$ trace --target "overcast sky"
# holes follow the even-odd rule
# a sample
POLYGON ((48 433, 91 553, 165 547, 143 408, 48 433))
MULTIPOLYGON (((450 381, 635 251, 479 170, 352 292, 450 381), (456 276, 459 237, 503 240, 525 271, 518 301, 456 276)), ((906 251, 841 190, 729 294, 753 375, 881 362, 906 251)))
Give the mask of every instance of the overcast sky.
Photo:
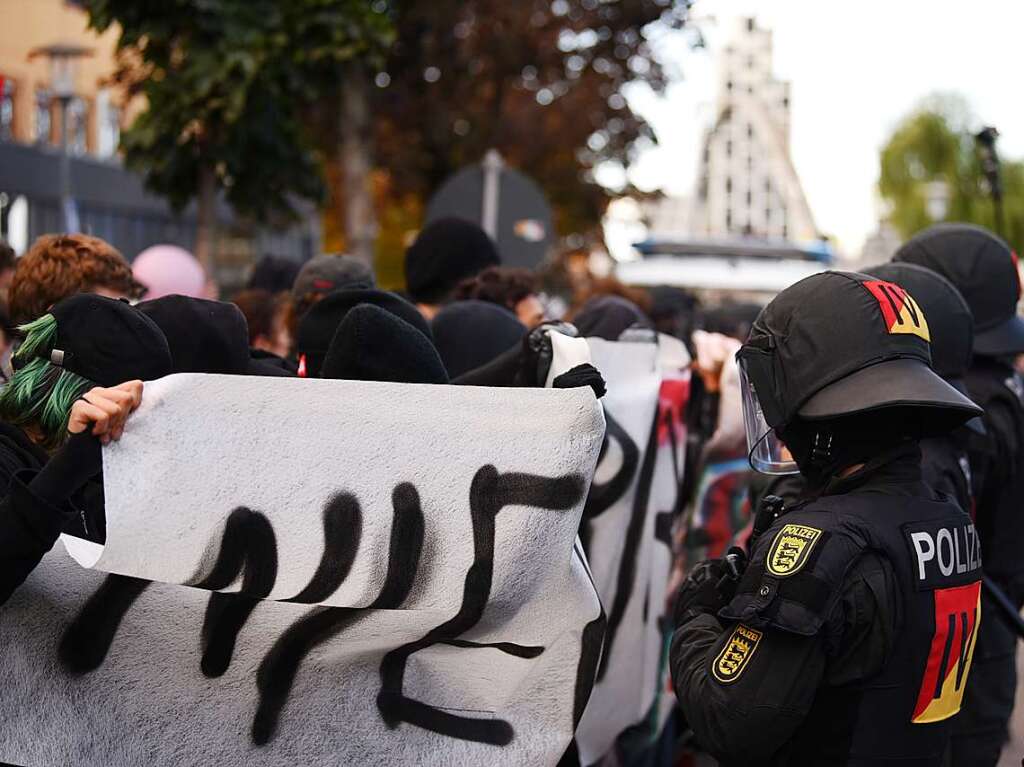
POLYGON ((660 146, 645 153, 631 175, 635 184, 689 196, 694 177, 700 133, 713 117, 714 53, 726 39, 732 17, 751 14, 774 31, 774 66, 777 77, 792 81, 792 155, 819 229, 837 237, 842 248, 855 253, 877 222, 876 189, 879 150, 896 124, 925 97, 937 91, 957 91, 967 98, 978 124, 993 124, 1001 131, 1000 150, 1004 157, 1024 157, 1024 3, 1017 0, 973 0, 969 3, 936 0, 697 0, 692 12, 708 42, 707 50, 690 50, 681 38, 663 42, 662 53, 677 67, 682 77, 662 99, 635 91, 629 95, 632 105, 646 114, 658 133, 660 146))

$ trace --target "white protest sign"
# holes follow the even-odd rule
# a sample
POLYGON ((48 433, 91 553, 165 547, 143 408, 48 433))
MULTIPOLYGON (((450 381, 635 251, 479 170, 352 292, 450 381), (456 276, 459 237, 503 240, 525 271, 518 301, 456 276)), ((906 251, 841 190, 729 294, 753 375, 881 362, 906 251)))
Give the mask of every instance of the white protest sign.
POLYGON ((144 401, 119 442, 104 450, 107 538, 104 547, 68 546, 88 568, 84 569, 57 546, 0 611, 4 651, 0 656, 0 759, 17 763, 94 765, 493 764, 554 764, 562 756, 588 698, 600 651, 602 617, 595 589, 574 538, 604 431, 601 409, 590 390, 506 389, 178 374, 146 385, 144 401))
POLYGON ((607 422, 607 435, 585 510, 581 536, 608 621, 605 645, 594 691, 576 735, 582 763, 591 765, 607 753, 621 732, 646 720, 653 721, 651 737, 655 737, 672 702, 664 654, 665 595, 672 559, 669 531, 676 514, 685 453, 685 435, 681 420, 689 385, 688 356, 679 341, 660 336, 658 342, 612 342, 589 337, 592 359, 607 382, 607 393, 603 399, 607 422))

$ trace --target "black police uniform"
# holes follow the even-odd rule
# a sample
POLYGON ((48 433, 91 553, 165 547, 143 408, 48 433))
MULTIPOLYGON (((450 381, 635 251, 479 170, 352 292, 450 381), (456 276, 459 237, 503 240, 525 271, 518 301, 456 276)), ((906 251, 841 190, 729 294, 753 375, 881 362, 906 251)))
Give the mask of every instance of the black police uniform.
POLYGON ((918 447, 906 444, 849 478, 832 483, 821 498, 803 504, 781 517, 759 540, 733 600, 716 616, 708 614, 686 624, 675 635, 672 648, 673 676, 683 709, 701 744, 726 764, 756 762, 776 765, 869 764, 933 765, 941 762, 951 726, 948 715, 959 707, 971 660, 979 619, 980 553, 972 522, 954 502, 929 492, 921 480, 918 447))
MULTIPOLYGON (((1024 352, 1024 323, 1015 311, 1021 294, 1017 259, 1005 242, 980 227, 961 224, 943 224, 928 228, 903 245, 893 259, 931 268, 954 284, 969 304, 974 320, 974 360, 965 379, 970 396, 984 408, 985 438, 973 438, 968 446, 974 506, 987 574, 1019 608, 1024 597, 1024 455, 1024 410, 1016 393, 1017 385, 1013 370, 1001 360, 1024 352)), ((983 621, 974 666, 961 715, 954 728, 953 765, 995 765, 1006 738, 1006 728, 1013 709, 1016 680, 1015 656, 1016 637, 1003 620, 983 621)))
MULTIPOLYGON (((967 385, 973 399, 984 408, 985 435, 971 435, 967 448, 974 489, 973 502, 985 560, 985 572, 1019 609, 1024 598, 1024 431, 1024 413, 1015 391, 1015 371, 997 361, 980 358, 967 376, 967 385)), ((984 621, 962 714, 955 726, 952 764, 958 767, 996 765, 1006 739, 1008 722, 1014 706, 1017 682, 1016 657, 1017 635, 1003 620, 993 619, 984 621)), ((991 617, 997 609, 985 594, 983 598, 983 607, 991 617)))
POLYGON ((753 544, 749 565, 725 605, 720 598, 730 591, 727 562, 700 564, 681 590, 670 657, 679 705, 700 743, 725 764, 860 764, 940 765, 947 750, 952 719, 961 705, 980 620, 981 549, 971 520, 954 501, 929 489, 922 481, 919 439, 947 434, 981 411, 931 370, 929 324, 917 302, 897 284, 856 274, 830 272, 808 278, 780 293, 765 309, 738 355, 752 465, 765 472, 801 470, 814 495, 775 521, 753 544), (774 437, 784 440, 797 466, 782 453, 774 437))

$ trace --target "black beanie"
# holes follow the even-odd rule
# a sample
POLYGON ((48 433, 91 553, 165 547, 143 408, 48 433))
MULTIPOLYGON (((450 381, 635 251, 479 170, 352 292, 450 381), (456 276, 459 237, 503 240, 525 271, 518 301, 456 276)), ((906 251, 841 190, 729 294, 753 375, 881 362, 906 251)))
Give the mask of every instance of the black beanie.
POLYGON ((53 350, 43 356, 53 364, 79 375, 100 386, 111 387, 129 380, 155 380, 172 372, 172 362, 167 340, 159 327, 149 318, 125 301, 89 294, 78 294, 60 301, 50 311, 56 321, 57 328, 53 350))
POLYGON ((405 253, 405 272, 407 292, 413 301, 428 304, 440 304, 448 298, 459 282, 480 272, 490 266, 500 265, 500 258, 494 243, 487 233, 474 223, 456 218, 442 218, 429 223, 420 233, 405 253))
POLYGON ((232 303, 169 294, 160 298, 139 303, 136 307, 148 316, 162 329, 170 347, 174 372, 247 374, 249 365, 248 327, 244 316, 239 308, 232 303))
POLYGON ((651 322, 635 303, 617 295, 604 295, 592 298, 585 303, 572 321, 582 337, 596 337, 616 342, 624 331, 635 325, 650 328, 651 322))
POLYGON ((451 377, 456 378, 489 362, 519 343, 527 331, 512 312, 493 303, 476 300, 467 300, 449 304, 439 311, 432 323, 435 345, 451 377))
POLYGON ((430 327, 417 308, 396 294, 374 289, 355 289, 334 291, 314 305, 300 320, 296 334, 296 354, 300 357, 300 374, 309 377, 318 377, 325 356, 335 334, 349 312, 359 304, 373 304, 402 319, 424 335, 428 340, 432 338, 430 327), (301 366, 303 358, 305 363, 304 372, 301 366))
POLYGON ((335 334, 320 371, 320 377, 335 379, 414 383, 447 384, 450 379, 435 348, 426 337, 409 323, 381 308, 371 304, 361 304, 350 310, 335 334))

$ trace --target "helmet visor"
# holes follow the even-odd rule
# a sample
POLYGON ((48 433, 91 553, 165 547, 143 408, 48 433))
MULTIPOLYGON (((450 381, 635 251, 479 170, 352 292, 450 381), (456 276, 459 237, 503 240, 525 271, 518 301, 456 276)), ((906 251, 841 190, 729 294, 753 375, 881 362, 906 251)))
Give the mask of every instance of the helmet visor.
POLYGON ((746 360, 740 356, 738 363, 744 424, 747 442, 749 462, 752 468, 760 473, 774 475, 799 474, 799 468, 789 452, 765 419, 757 393, 748 376, 746 368, 746 360))

